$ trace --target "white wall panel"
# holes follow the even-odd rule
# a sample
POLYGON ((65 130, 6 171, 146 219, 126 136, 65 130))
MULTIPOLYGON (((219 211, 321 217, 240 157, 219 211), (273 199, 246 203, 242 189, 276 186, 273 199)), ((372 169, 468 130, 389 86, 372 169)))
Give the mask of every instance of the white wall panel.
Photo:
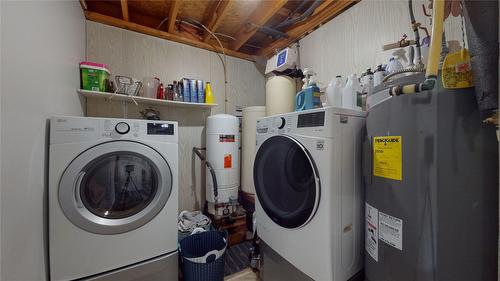
POLYGON ((48 150, 48 118, 56 114, 83 116, 83 104, 74 90, 79 86, 79 76, 78 63, 85 57, 85 20, 79 1, 0 1, 1 23, 1 108, 0 112, 1 126, 1 208, 0 212, 1 226, 1 270, 0 281, 35 281, 46 280, 48 266, 46 242, 47 238, 46 206, 48 150))
MULTIPOLYGON (((318 78, 321 83, 320 87, 326 87, 332 78, 341 74, 345 79, 348 74, 355 73, 360 74, 370 67, 372 68, 381 63, 387 63, 393 51, 382 52, 382 45, 396 42, 401 39, 402 34, 407 34, 409 39, 413 39, 413 32, 410 28, 408 6, 408 2, 404 0, 363 0, 310 34, 300 41, 300 53, 302 67, 312 67, 318 74, 318 78)), ((445 23, 445 29, 447 40, 462 40, 460 18, 449 18, 445 23)), ((431 32, 428 19, 423 16, 421 5, 428 4, 428 0, 414 0, 414 10, 416 19, 431 32)), ((425 36, 422 30, 420 36, 425 36)))
MULTIPOLYGON (((205 172, 198 159, 194 158, 191 148, 205 146, 205 121, 209 114, 224 113, 224 78, 222 65, 217 55, 213 52, 101 24, 87 21, 87 60, 108 64, 113 74, 130 76, 141 80, 146 76, 155 76, 168 83, 184 77, 211 81, 212 87, 218 106, 211 110, 203 110, 176 108, 165 108, 161 110, 161 119, 179 121, 180 188, 179 209, 202 209, 205 199, 204 182, 205 172)), ((265 81, 252 62, 227 56, 227 73, 228 79, 227 94, 228 100, 227 113, 234 114, 235 105, 249 106, 265 104, 265 81)), ((88 99, 87 114, 91 116, 104 116, 136 118, 141 118, 139 112, 143 107, 128 106, 128 116, 123 116, 123 108, 121 103, 110 103, 88 99)))

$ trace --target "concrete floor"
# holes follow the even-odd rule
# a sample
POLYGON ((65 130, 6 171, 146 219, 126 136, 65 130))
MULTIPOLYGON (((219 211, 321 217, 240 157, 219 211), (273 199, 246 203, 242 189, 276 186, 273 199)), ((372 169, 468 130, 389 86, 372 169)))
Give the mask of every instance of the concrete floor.
POLYGON ((242 271, 226 277, 224 280, 227 281, 258 281, 260 280, 257 273, 255 273, 249 268, 246 269, 242 271))

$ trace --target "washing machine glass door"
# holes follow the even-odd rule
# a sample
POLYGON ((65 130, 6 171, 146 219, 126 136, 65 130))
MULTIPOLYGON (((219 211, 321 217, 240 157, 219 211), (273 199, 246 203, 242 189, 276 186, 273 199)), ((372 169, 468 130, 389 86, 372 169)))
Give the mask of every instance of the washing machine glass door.
POLYGON ((313 217, 318 207, 320 196, 320 181, 316 167, 313 160, 305 147, 292 137, 285 135, 279 135, 271 137, 264 141, 257 151, 254 166, 254 179, 256 192, 259 202, 266 213, 271 219, 279 225, 286 228, 295 228, 300 227, 308 223, 313 217))
POLYGON ((75 225, 87 231, 100 234, 115 234, 130 231, 139 227, 148 222, 158 214, 167 202, 172 188, 172 175, 167 161, 155 150, 147 145, 130 141, 114 141, 95 146, 87 150, 74 159, 64 172, 59 185, 59 201, 62 209, 67 218, 75 225))

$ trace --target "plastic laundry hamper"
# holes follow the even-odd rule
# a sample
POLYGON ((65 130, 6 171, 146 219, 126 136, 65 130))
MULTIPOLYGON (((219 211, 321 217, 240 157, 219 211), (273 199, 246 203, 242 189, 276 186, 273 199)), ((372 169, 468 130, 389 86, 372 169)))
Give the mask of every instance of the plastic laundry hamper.
POLYGON ((183 274, 183 280, 188 281, 222 281, 224 277, 225 251, 228 243, 227 232, 219 231, 203 231, 186 237, 180 241, 179 250, 181 258, 181 267, 183 274))

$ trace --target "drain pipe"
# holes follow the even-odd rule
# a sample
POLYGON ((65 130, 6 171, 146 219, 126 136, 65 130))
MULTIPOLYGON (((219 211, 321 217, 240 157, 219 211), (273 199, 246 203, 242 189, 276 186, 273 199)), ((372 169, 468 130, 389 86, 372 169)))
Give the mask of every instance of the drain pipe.
POLYGON ((202 162, 203 160, 205 164, 209 170, 210 171, 213 184, 214 199, 214 203, 215 215, 217 215, 218 195, 218 188, 215 170, 209 161, 206 161, 206 159, 205 155, 200 151, 205 150, 207 149, 205 148, 201 148, 193 147, 193 152, 199 157, 202 162))
POLYGON ((389 91, 390 96, 399 96, 399 95, 416 93, 424 91, 432 90, 435 86, 437 79, 440 56, 442 38, 444 15, 444 0, 433 0, 433 12, 432 19, 433 23, 432 30, 432 37, 427 64, 426 72, 425 76, 427 78, 422 83, 398 85, 392 87, 389 91))

